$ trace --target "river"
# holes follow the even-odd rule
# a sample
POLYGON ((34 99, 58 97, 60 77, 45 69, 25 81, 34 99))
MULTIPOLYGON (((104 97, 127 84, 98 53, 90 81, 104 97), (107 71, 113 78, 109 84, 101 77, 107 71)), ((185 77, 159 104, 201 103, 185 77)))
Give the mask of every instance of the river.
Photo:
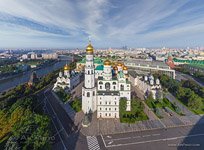
MULTIPOLYGON (((21 84, 28 82, 30 78, 32 71, 29 71, 19 75, 12 78, 6 79, 2 81, 0 81, 0 92, 2 92, 10 89, 13 88, 18 85, 21 84)), ((64 59, 59 61, 52 65, 36 70, 37 76, 40 77, 44 76, 51 72, 61 68, 62 67, 67 63, 69 63, 71 60, 71 58, 67 57, 67 59, 64 59)))

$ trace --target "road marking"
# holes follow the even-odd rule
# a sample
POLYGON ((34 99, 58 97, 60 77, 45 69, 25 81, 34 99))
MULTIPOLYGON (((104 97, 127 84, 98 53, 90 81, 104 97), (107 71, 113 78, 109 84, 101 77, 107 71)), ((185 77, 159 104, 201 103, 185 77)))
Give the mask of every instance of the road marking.
POLYGON ((136 142, 130 143, 120 144, 110 145, 106 146, 104 143, 105 147, 116 147, 123 146, 132 145, 141 144, 154 142, 163 141, 168 141, 177 139, 186 138, 195 137, 200 136, 204 136, 204 134, 196 134, 194 135, 182 136, 170 138, 162 139, 152 140, 146 141, 136 142))
POLYGON ((114 140, 114 141, 127 139, 131 139, 133 137, 128 137, 124 138, 112 139, 104 140, 107 141, 114 140))
POLYGON ((142 138, 139 136, 135 136, 137 137, 131 137, 134 138, 142 138))
POLYGON ((94 136, 87 136, 86 139, 87 137, 88 149, 91 150, 100 150, 99 144, 97 138, 94 136))
POLYGON ((100 135, 105 146, 106 148, 106 144, 102 135, 100 135))
MULTIPOLYGON (((57 128, 54 121, 53 121, 53 119, 51 119, 53 124, 54 125, 55 129, 57 132, 59 136, 60 140, 65 150, 67 150, 67 149, 64 143, 64 141, 62 140, 61 134, 59 133, 59 130, 57 128)), ((52 105, 49 102, 44 92, 44 96, 45 96, 47 102, 48 101, 49 105, 51 106, 51 109, 52 109, 53 113, 56 115, 56 113, 55 113, 54 109, 52 108, 52 105)), ((46 105, 46 107, 47 112, 49 112, 46 105)), ((62 126, 62 129, 65 129, 63 127, 62 124, 61 125, 62 126)), ((58 119, 59 121, 61 121, 58 119)), ((66 133, 66 131, 65 132, 66 133)), ((60 122, 61 123, 61 122, 60 122)))
POLYGON ((114 142, 112 141, 111 141, 107 144, 112 144, 114 142))
POLYGON ((152 134, 152 136, 159 136, 161 134, 152 134))
POLYGON ((143 137, 148 137, 152 135, 150 135, 143 135, 143 137))

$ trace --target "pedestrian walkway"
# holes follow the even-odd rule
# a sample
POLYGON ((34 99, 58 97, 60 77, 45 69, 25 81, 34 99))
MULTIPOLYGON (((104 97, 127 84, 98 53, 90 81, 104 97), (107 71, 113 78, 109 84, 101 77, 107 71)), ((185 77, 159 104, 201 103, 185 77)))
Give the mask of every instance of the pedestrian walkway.
POLYGON ((175 103, 176 103, 176 104, 186 116, 189 116, 194 115, 191 111, 186 108, 186 106, 185 106, 179 102, 178 103, 178 99, 177 101, 176 99, 172 94, 168 92, 166 95, 166 97, 172 104, 175 103))
POLYGON ((87 137, 87 141, 89 150, 100 150, 99 144, 97 138, 94 136, 87 136, 86 139, 87 137))
POLYGON ((186 106, 185 106, 179 102, 178 103, 178 99, 177 101, 176 99, 172 94, 168 92, 166 95, 166 98, 172 103, 176 103, 176 104, 186 116, 188 116, 195 115, 193 113, 186 108, 186 106))

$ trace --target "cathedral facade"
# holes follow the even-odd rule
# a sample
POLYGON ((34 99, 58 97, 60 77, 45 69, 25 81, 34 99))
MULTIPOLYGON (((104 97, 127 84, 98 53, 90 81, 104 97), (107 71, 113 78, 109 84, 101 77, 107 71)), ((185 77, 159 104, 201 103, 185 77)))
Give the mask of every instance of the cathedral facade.
POLYGON ((69 65, 66 64, 64 67, 64 72, 61 72, 60 70, 59 75, 57 78, 57 80, 55 84, 54 85, 53 90, 56 91, 60 89, 60 88, 65 90, 70 91, 76 87, 80 82, 80 75, 79 73, 74 71, 75 70, 71 70, 69 65))
POLYGON ((121 98, 127 99, 126 100, 126 111, 130 111, 131 109, 131 85, 129 80, 128 79, 129 77, 128 72, 128 68, 121 63, 114 64, 108 60, 104 61, 102 65, 99 65, 95 66, 94 63, 94 51, 93 47, 90 42, 86 49, 86 60, 85 64, 84 69, 85 78, 84 85, 82 88, 82 109, 85 114, 90 113, 97 112, 97 118, 119 118, 119 103, 121 98))

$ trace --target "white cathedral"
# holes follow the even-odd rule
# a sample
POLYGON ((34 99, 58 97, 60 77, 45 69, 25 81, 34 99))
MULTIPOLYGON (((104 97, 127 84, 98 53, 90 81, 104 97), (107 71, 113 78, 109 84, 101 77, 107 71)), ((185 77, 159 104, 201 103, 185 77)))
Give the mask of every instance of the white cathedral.
POLYGON ((93 47, 90 42, 86 49, 86 59, 85 68, 84 72, 85 76, 84 86, 82 88, 82 109, 85 114, 90 113, 97 112, 97 118, 119 118, 119 102, 121 98, 125 98, 127 101, 126 111, 130 111, 131 109, 131 85, 129 80, 128 79, 129 77, 128 72, 128 68, 121 63, 117 63, 117 65, 112 66, 111 62, 108 60, 104 61, 103 65, 95 67, 94 62, 94 51, 93 47))
POLYGON ((57 80, 55 84, 54 85, 53 90, 56 91, 60 89, 60 88, 65 90, 70 91, 74 89, 80 82, 80 75, 77 71, 76 73, 75 71, 70 69, 70 66, 66 64, 64 67, 64 73, 60 71, 59 73, 59 77, 58 75, 57 80))

